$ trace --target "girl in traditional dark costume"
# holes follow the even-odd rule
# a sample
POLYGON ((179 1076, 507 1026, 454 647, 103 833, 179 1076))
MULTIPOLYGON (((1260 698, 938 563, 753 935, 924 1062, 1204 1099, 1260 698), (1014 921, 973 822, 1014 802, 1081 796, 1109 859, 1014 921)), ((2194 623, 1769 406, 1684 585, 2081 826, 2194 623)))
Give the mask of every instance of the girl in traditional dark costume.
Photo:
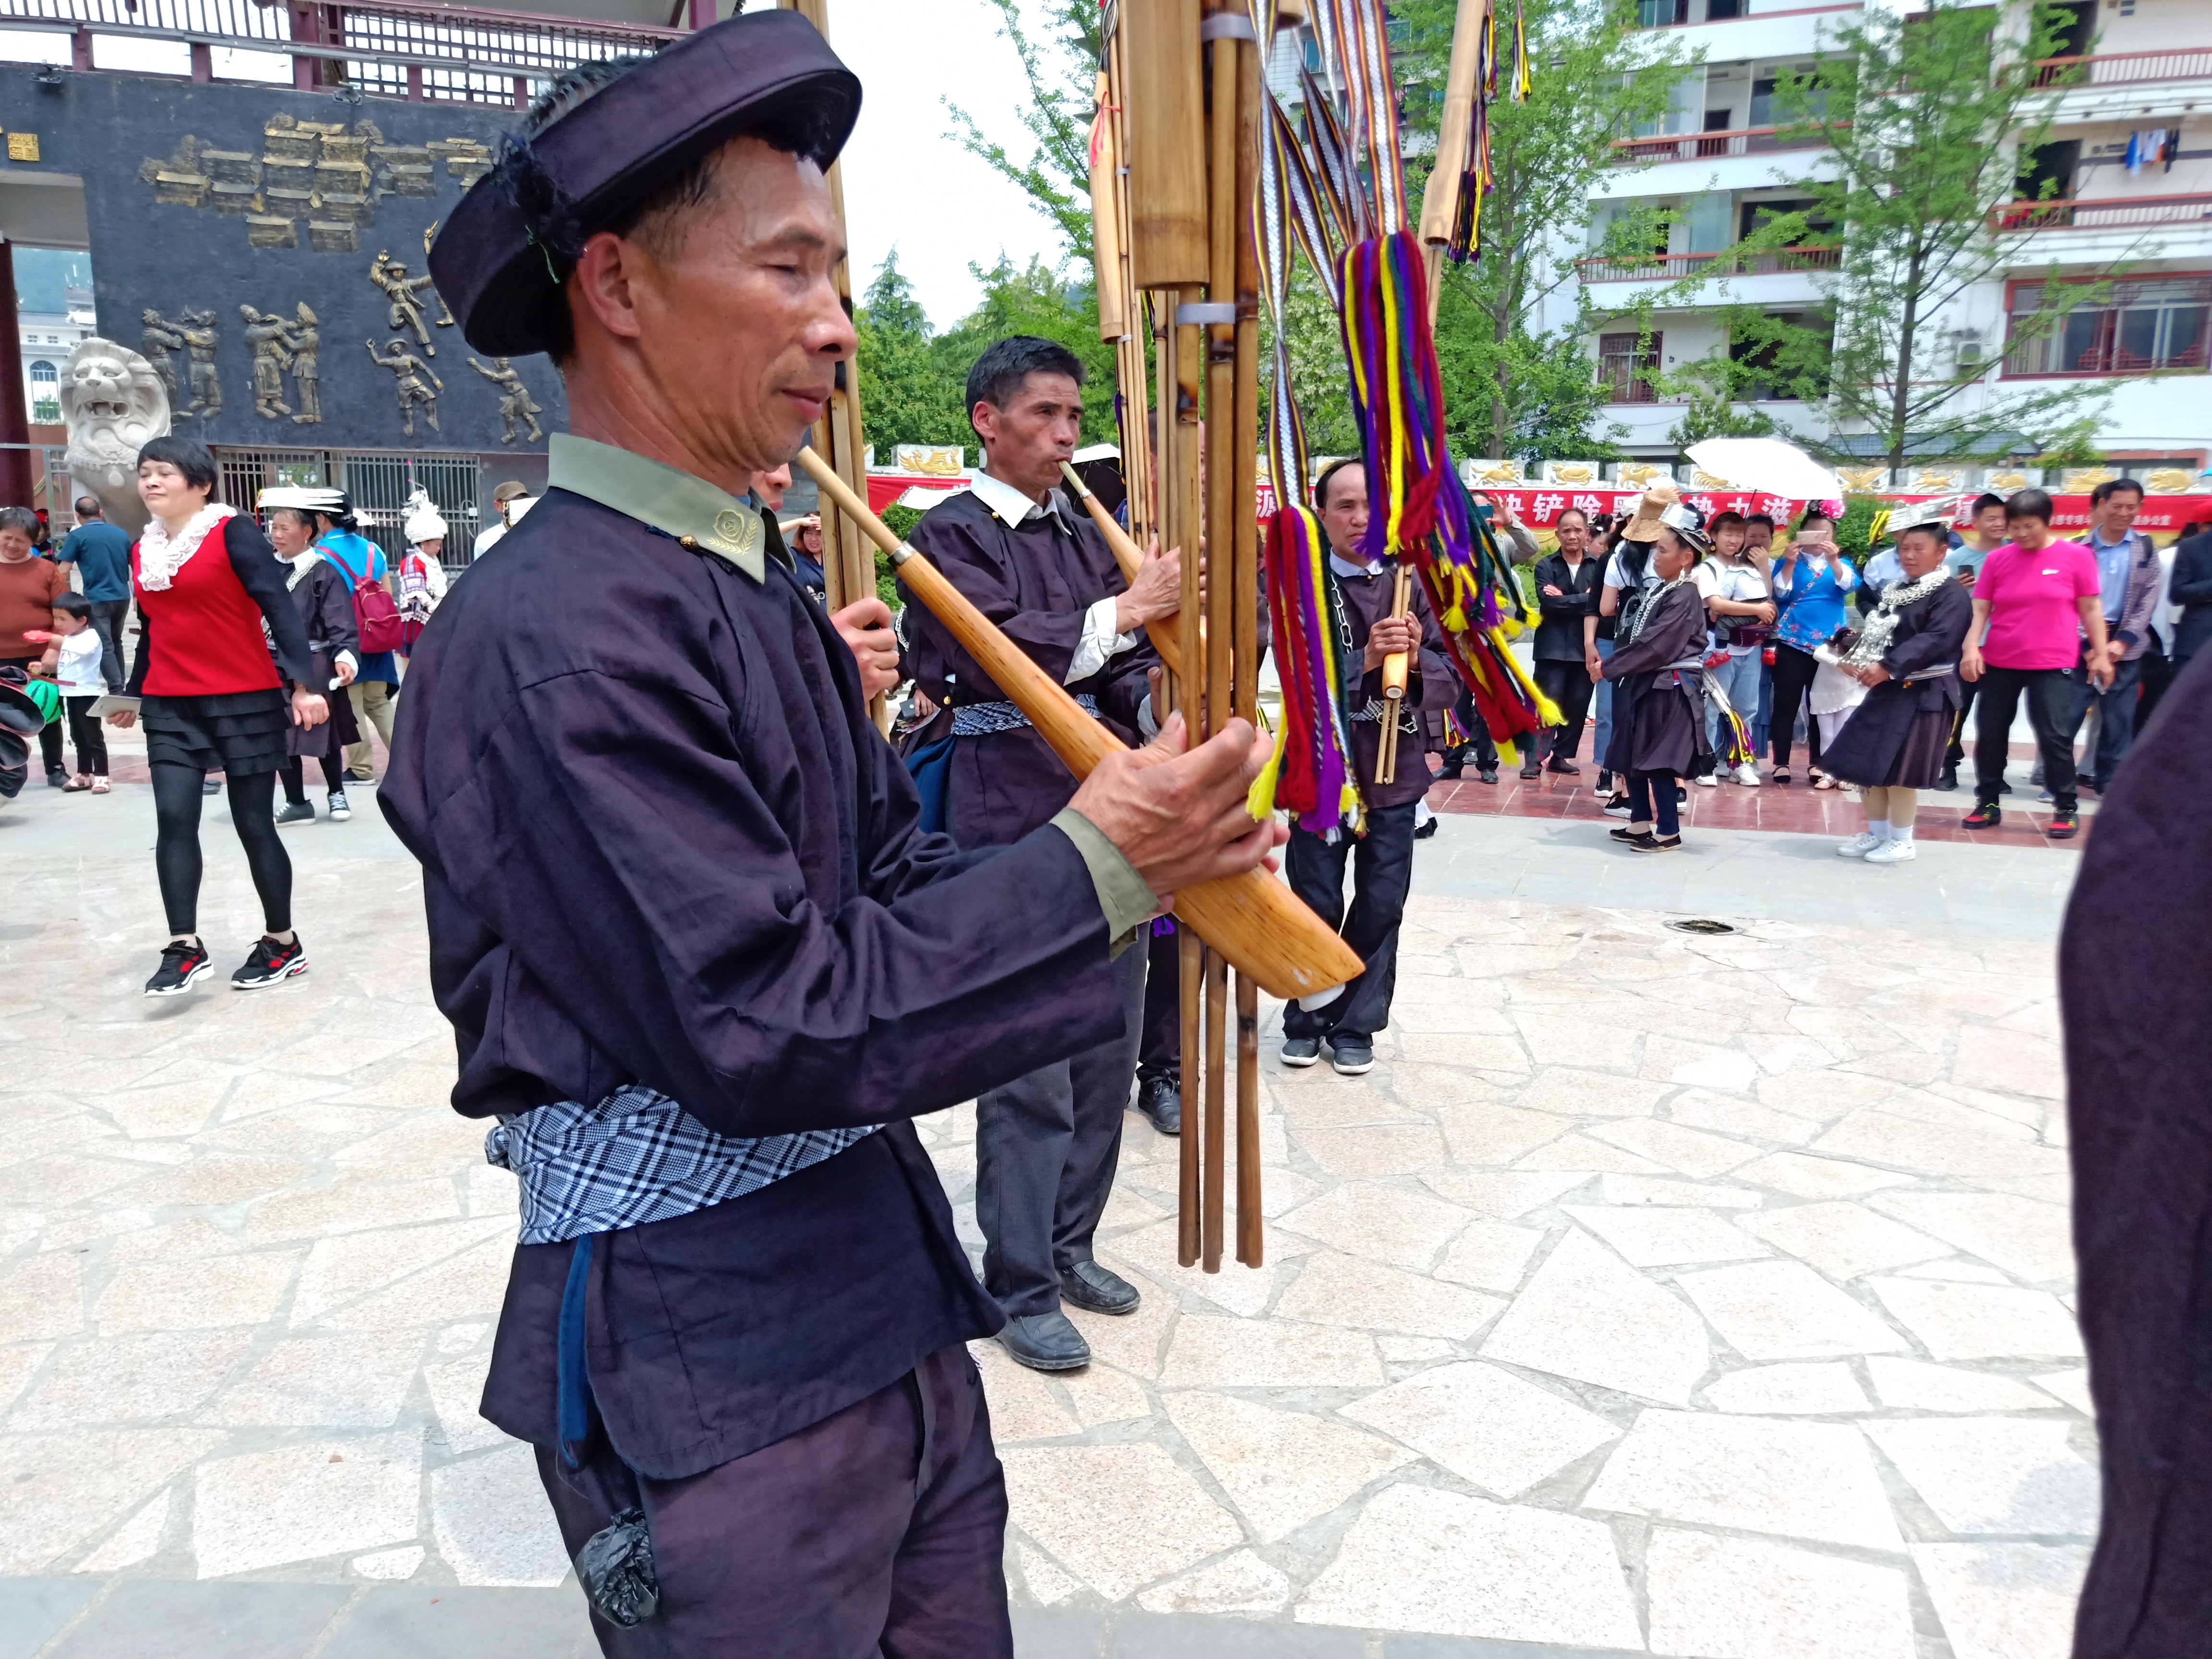
POLYGON ((1703 666, 1706 634, 1705 605, 1687 576, 1707 548, 1699 515, 1687 506, 1667 507, 1652 542, 1651 563, 1660 583, 1656 592, 1634 608, 1617 635, 1613 655, 1602 663, 1602 676, 1629 693, 1630 708, 1624 716, 1618 703, 1606 769, 1627 779, 1632 822, 1612 831, 1613 837, 1644 853, 1680 848, 1680 842, 1676 793, 1678 778, 1698 776, 1712 769, 1715 753, 1706 734, 1703 666))

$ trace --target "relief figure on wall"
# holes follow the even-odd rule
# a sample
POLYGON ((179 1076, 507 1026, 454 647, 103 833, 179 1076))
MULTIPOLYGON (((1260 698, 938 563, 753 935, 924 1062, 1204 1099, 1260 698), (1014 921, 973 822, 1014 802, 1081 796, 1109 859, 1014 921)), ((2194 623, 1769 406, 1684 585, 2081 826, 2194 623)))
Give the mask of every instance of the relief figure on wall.
POLYGON ((424 319, 420 297, 424 290, 434 287, 433 279, 427 275, 411 279, 406 276, 406 264, 392 259, 387 251, 378 252, 368 279, 390 301, 389 327, 395 332, 410 329, 427 355, 435 355, 424 319))
POLYGON ((408 351, 403 340, 390 340, 384 353, 379 354, 373 339, 366 343, 374 362, 394 374, 405 434, 414 435, 414 413, 416 404, 423 405, 432 431, 439 430, 435 394, 430 386, 442 392, 443 384, 422 360, 408 351))
POLYGON ((243 336, 252 349, 256 414, 271 420, 293 412, 283 400, 284 373, 291 368, 294 359, 289 347, 289 330, 284 318, 260 312, 243 302, 239 307, 246 326, 243 336))
POLYGON ((172 353, 185 349, 185 340, 180 331, 153 309, 142 311, 143 356, 161 385, 168 404, 173 410, 180 402, 172 353))
POLYGON ((507 357, 496 357, 489 366, 471 357, 467 360, 475 370, 501 389, 502 395, 500 410, 504 424, 503 442, 514 443, 518 421, 526 422, 530 441, 540 441, 544 434, 535 416, 542 410, 531 397, 520 375, 507 357))
POLYGON ((181 311, 176 325, 188 354, 191 401, 184 412, 210 419, 221 411, 222 399, 216 367, 216 352, 218 342, 216 313, 212 311, 196 312, 181 311))
POLYGON ((317 316, 304 301, 296 306, 297 320, 292 328, 287 342, 292 356, 292 372, 301 410, 291 417, 295 423, 320 423, 322 417, 319 403, 319 334, 317 316))
MULTIPOLYGON (((437 320, 437 326, 450 327, 457 325, 449 306, 434 285, 428 292, 437 301, 441 313, 437 320)), ((426 262, 434 240, 441 222, 434 221, 424 231, 422 239, 426 262)))

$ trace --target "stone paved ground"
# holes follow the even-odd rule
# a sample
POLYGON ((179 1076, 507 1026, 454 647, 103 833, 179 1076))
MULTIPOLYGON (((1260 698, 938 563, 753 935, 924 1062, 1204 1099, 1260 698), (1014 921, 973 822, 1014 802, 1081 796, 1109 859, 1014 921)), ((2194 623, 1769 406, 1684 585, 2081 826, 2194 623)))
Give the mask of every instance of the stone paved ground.
MULTIPOLYGON (((1174 1149, 1134 1118, 1100 1251, 1146 1289, 1138 1316, 1082 1319, 1099 1355, 1088 1372, 1048 1381, 982 1352, 1016 1521, 1008 1560, 1025 1655, 1540 1656, 1648 1652, 1740 1659, 2058 1659, 2095 1511, 2092 1430, 2070 1310, 2063 1133, 2049 943, 2074 862, 2028 848, 1933 847, 1917 866, 1866 872, 1802 837, 1711 830, 1678 859, 1635 860, 1580 823, 1456 817, 1424 848, 1395 1025, 1366 1079, 1267 1070, 1268 1267, 1208 1276, 1174 1266, 1174 1149), (1736 936, 1688 938, 1662 926, 1685 908, 1738 921, 1736 936)), ((0 1045, 0 1656, 550 1655, 580 1650, 577 1602, 525 1452, 473 1415, 514 1227, 514 1190, 443 1103, 452 1051, 423 989, 418 884, 374 817, 290 832, 313 972, 277 991, 149 1005, 136 994, 159 936, 143 790, 98 800, 34 793, 0 813, 0 952, 10 1002, 0 1045)), ((226 968, 256 927, 235 846, 210 802, 208 932, 226 968)), ((972 1113, 953 1111, 925 1127, 971 1235, 972 1113)))

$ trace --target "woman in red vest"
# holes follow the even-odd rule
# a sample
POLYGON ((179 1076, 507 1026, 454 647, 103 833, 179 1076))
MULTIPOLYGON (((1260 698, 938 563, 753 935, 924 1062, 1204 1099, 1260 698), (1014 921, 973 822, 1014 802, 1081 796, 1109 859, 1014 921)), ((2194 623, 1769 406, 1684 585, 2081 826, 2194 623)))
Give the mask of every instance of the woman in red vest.
POLYGON ((223 771, 232 816, 262 906, 267 931, 231 980, 235 989, 259 988, 305 971, 308 963, 289 919, 291 868, 274 824, 273 799, 276 775, 288 760, 287 734, 294 724, 313 728, 327 719, 328 704, 316 686, 310 647, 273 547, 252 519, 209 498, 217 481, 213 455, 198 441, 172 436, 149 442, 138 454, 138 490, 153 517, 132 552, 133 586, 143 628, 128 690, 142 698, 139 712, 109 716, 121 728, 143 718, 157 816, 156 870, 172 938, 144 991, 150 996, 179 994, 212 969, 210 956, 195 927, 202 860, 198 832, 205 774, 223 771))

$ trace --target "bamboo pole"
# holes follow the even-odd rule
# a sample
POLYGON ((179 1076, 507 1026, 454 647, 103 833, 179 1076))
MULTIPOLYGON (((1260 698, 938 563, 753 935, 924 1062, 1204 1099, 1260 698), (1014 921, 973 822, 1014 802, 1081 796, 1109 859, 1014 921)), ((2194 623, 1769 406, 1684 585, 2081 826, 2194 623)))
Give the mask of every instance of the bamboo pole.
MULTIPOLYGON (((1385 786, 1395 782, 1401 710, 1409 673, 1410 653, 1395 652, 1387 654, 1382 665, 1383 699, 1383 722, 1378 735, 1376 781, 1385 786)), ((1401 559, 1393 569, 1391 618, 1402 619, 1410 612, 1412 571, 1401 559)))
MULTIPOLYGON (((1248 209, 1243 216, 1236 247, 1235 280, 1234 477, 1235 528, 1231 586, 1235 595, 1233 714, 1258 725, 1257 688, 1261 647, 1256 495, 1257 434, 1259 428, 1259 258, 1255 214, 1248 209)), ((1258 985, 1241 970, 1236 978, 1237 1153, 1236 1258, 1246 1267, 1259 1267, 1264 1260, 1259 1103, 1258 985)), ((1261 113, 1260 44, 1254 41, 1238 51, 1236 191, 1240 204, 1257 204, 1261 113)))
POLYGON ((1139 288, 1169 288, 1202 283, 1207 272, 1199 13, 1196 0, 1121 0, 1119 15, 1124 51, 1123 84, 1132 210, 1130 236, 1133 280, 1139 288))
MULTIPOLYGON (((890 556, 903 582, 1025 715, 1079 781, 1123 745, 925 559, 897 538, 816 453, 802 449, 797 460, 841 510, 849 514, 890 556)), ((1313 994, 1347 981, 1361 970, 1358 958, 1282 884, 1261 869, 1178 890, 1175 912, 1242 970, 1250 972, 1273 994, 1285 998, 1313 994)))
MULTIPOLYGON (((1070 462, 1061 462, 1062 473, 1079 501, 1083 504, 1113 553, 1127 580, 1133 584, 1144 562, 1144 554, 1085 483, 1070 462)), ((1147 635, 1169 673, 1179 675, 1183 672, 1177 625, 1172 619, 1145 623, 1147 635)))
POLYGON ((1470 160, 1470 141, 1482 38, 1492 0, 1458 0, 1435 163, 1425 189, 1418 230, 1426 267, 1430 323, 1433 328, 1438 304, 1444 248, 1450 240, 1459 210, 1462 177, 1470 160))

